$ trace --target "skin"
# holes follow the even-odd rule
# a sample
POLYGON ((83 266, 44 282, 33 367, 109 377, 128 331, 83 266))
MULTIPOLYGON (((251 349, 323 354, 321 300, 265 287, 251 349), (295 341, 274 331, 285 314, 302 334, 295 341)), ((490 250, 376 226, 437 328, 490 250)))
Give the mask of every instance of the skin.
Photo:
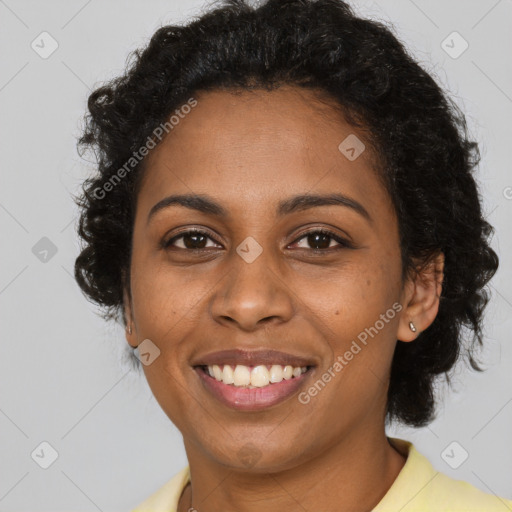
POLYGON ((391 360, 397 340, 411 342, 434 321, 438 310, 443 268, 442 254, 415 276, 402 282, 397 218, 389 197, 373 169, 370 146, 354 161, 349 161, 337 148, 350 133, 365 138, 311 91, 285 86, 273 91, 245 91, 237 95, 222 90, 195 94, 198 104, 147 157, 147 168, 137 199, 131 267, 131 292, 125 291, 125 314, 132 331, 125 336, 132 347, 149 338, 162 352, 144 371, 155 398, 182 434, 193 481, 181 496, 178 510, 261 512, 262 502, 266 512, 295 509, 367 511, 378 505, 407 460, 386 439, 384 421, 391 360), (301 404, 296 396, 263 411, 242 412, 227 407, 208 394, 191 365, 192 359, 217 350, 236 348, 271 348, 312 358, 317 365, 308 381, 313 384, 368 326, 372 326, 396 302, 403 307, 308 404, 301 404), (319 206, 278 217, 275 205, 295 194, 328 194, 336 191, 357 200, 370 213, 371 221, 349 207, 336 205, 319 206), (149 210, 167 195, 190 193, 211 196, 228 211, 227 219, 175 205, 162 209, 148 221, 149 210), (159 245, 192 227, 209 232, 196 254, 183 243, 194 244, 194 238, 179 238, 167 250, 159 245), (256 260, 248 264, 235 250, 248 237, 253 237, 264 250, 256 260), (321 238, 318 246, 303 235, 323 227, 352 242, 353 248, 343 247, 333 238, 321 238), (237 453, 250 441, 256 461, 250 468, 237 453), (416 334, 409 329, 411 319, 417 327, 416 334))

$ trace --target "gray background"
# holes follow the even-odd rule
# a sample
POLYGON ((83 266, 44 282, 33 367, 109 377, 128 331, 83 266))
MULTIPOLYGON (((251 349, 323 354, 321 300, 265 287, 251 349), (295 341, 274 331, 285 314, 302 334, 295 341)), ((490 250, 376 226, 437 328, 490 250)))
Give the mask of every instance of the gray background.
MULTIPOLYGON (((94 86, 122 72, 128 52, 143 44, 160 24, 176 23, 200 12, 203 2, 159 0, 142 1, 50 1, 0 0, 0 139, 2 263, 0 269, 1 356, 0 361, 0 511, 129 510, 163 484, 187 463, 180 434, 160 409, 143 378, 131 370, 127 362, 123 329, 119 325, 102 321, 82 295, 71 275, 79 245, 73 228, 77 213, 71 198, 92 167, 77 156, 75 145, 87 96, 94 86), (49 51, 52 41, 41 33, 46 30, 60 46, 45 60, 31 46, 32 40, 49 51), (50 462, 51 450, 38 447, 45 440, 58 452, 58 458, 47 470, 40 467, 30 455, 36 449, 38 463, 50 462)), ((493 299, 486 317, 486 347, 482 355, 490 369, 480 375, 460 364, 455 375, 455 391, 449 396, 442 387, 438 395, 445 397, 437 420, 425 429, 389 430, 389 434, 412 440, 438 470, 507 498, 512 498, 512 346, 510 339, 512 320, 511 253, 512 176, 510 172, 511 118, 512 108, 511 1, 388 0, 352 2, 361 14, 392 22, 396 32, 425 67, 453 94, 467 114, 472 134, 480 141, 483 158, 478 177, 488 218, 497 230, 492 243, 501 258, 501 270, 492 282, 493 299), (459 56, 464 40, 450 34, 456 30, 470 46, 459 56)))

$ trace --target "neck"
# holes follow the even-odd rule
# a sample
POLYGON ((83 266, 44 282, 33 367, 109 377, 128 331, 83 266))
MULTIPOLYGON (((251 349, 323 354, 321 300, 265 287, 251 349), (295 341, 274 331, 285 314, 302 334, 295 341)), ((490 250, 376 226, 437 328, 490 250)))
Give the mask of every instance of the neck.
POLYGON ((348 510, 355 512, 368 512, 376 506, 390 488, 405 463, 406 458, 391 446, 382 429, 381 433, 348 436, 322 453, 285 470, 249 472, 230 469, 204 457, 204 452, 199 453, 185 440, 185 445, 190 466, 191 482, 181 497, 178 512, 185 512, 192 508, 201 511, 218 512, 228 510, 236 510, 240 512, 260 512, 263 500, 265 512, 275 512, 296 508, 329 512, 348 510))

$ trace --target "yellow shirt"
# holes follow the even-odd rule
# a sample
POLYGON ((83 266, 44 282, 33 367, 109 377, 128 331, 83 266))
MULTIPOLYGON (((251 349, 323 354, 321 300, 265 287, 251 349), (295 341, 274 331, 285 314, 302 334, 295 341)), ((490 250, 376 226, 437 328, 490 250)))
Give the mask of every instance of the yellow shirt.
MULTIPOLYGON (((386 494, 371 512, 505 512, 512 511, 512 500, 505 499, 492 494, 485 493, 468 482, 454 479, 440 472, 435 470, 427 458, 417 451, 412 443, 398 438, 390 438, 393 443, 407 458, 405 464, 386 494)), ((185 487, 190 480, 189 466, 186 466, 154 494, 131 512, 176 512, 179 499, 185 487)))

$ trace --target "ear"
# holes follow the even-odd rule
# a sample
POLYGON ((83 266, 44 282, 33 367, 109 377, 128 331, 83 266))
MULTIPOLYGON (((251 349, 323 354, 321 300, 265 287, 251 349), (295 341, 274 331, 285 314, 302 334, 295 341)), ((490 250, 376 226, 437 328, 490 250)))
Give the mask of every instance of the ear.
POLYGON ((418 266, 416 270, 407 280, 402 297, 404 309, 399 321, 397 337, 399 341, 410 342, 417 338, 421 332, 427 329, 433 322, 438 312, 444 274, 444 254, 441 251, 431 258, 423 265, 418 266), (410 321, 414 324, 416 331, 411 330, 410 321))
POLYGON ((132 348, 136 348, 138 345, 135 324, 133 320, 133 316, 131 296, 129 289, 129 284, 127 281, 125 273, 123 271, 123 317, 125 324, 125 333, 126 339, 128 343, 132 348))

